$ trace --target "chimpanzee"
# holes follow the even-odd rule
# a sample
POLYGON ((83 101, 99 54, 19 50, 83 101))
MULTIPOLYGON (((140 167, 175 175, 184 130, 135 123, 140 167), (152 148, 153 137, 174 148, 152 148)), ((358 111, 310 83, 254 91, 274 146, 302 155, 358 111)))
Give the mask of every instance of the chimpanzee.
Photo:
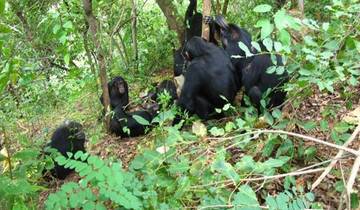
MULTIPOLYGON (((185 33, 185 39, 183 43, 181 43, 181 47, 174 52, 174 76, 178 76, 181 75, 186 68, 187 64, 186 60, 183 53, 183 48, 188 40, 195 36, 201 36, 202 30, 202 25, 203 17, 201 13, 197 12, 197 0, 190 0, 190 3, 186 11, 185 16, 184 24, 186 28, 185 33)), ((210 42, 211 42, 217 45, 217 42, 214 36, 214 28, 212 23, 210 21, 210 38, 209 36, 210 42)))
MULTIPOLYGON (((245 56, 245 52, 239 48, 238 42, 243 42, 254 55, 254 56, 247 58, 232 58, 232 61, 236 69, 237 73, 242 85, 245 87, 245 93, 249 96, 250 100, 259 111, 260 109, 260 102, 264 93, 269 89, 273 89, 269 95, 270 100, 268 106, 269 107, 273 107, 281 105, 284 101, 287 93, 281 89, 283 85, 288 79, 288 74, 285 70, 282 75, 278 75, 275 73, 269 74, 266 72, 269 67, 274 65, 269 54, 257 54, 257 50, 251 46, 251 36, 243 29, 234 24, 227 24, 223 17, 219 16, 214 20, 220 32, 220 36, 223 46, 230 56, 237 56, 235 55, 245 56)), ((277 65, 283 65, 281 56, 276 54, 277 65)))
MULTIPOLYGON (((54 148, 64 156, 67 157, 67 152, 70 152, 74 154, 79 151, 85 152, 85 141, 86 137, 81 124, 74 121, 70 121, 66 120, 61 126, 56 129, 51 138, 51 142, 47 144, 47 147, 54 148)), ((59 165, 55 162, 55 167, 50 171, 52 176, 62 180, 66 178, 74 169, 65 168, 59 165)), ((48 152, 45 153, 49 154, 48 152)))
MULTIPOLYGON (((116 76, 118 77, 114 77, 109 83, 108 81, 108 86, 110 101, 111 110, 112 110, 120 104, 124 107, 129 103, 128 86, 127 82, 120 76, 116 76)), ((103 98, 103 93, 100 98, 101 103, 104 105, 103 98)))
POLYGON ((128 113, 126 113, 121 105, 117 105, 113 111, 114 114, 110 122, 110 131, 114 133, 118 136, 125 137, 132 137, 139 136, 145 134, 146 128, 150 127, 149 126, 141 124, 137 121, 136 121, 134 117, 135 115, 141 117, 150 123, 152 123, 151 122, 153 118, 153 114, 151 110, 146 110, 136 111, 128 113))
POLYGON ((186 43, 185 50, 186 57, 190 62, 185 75, 185 80, 178 103, 181 108, 187 110, 191 114, 197 114, 202 119, 210 119, 216 108, 221 108, 228 102, 232 103, 236 94, 238 87, 238 81, 236 81, 235 70, 227 53, 222 49, 212 43, 210 43, 200 37, 194 37, 186 43), (225 97, 228 101, 226 101, 221 97, 225 97))
POLYGON ((170 104, 171 104, 178 98, 177 93, 177 91, 176 86, 174 82, 170 80, 164 80, 158 85, 157 85, 156 89, 156 93, 152 95, 151 99, 155 101, 157 101, 160 94, 166 91, 167 91, 171 98, 170 99, 170 104))

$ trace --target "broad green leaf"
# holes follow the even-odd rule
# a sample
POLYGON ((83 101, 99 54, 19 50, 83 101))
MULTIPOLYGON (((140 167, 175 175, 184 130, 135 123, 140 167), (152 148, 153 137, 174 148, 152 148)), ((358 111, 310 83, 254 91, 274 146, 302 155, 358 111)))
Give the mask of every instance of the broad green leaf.
POLYGON ((225 134, 225 130, 222 128, 212 127, 209 132, 210 132, 211 135, 216 136, 223 136, 225 134))
POLYGON ((270 5, 266 4, 260 4, 262 5, 258 5, 252 10, 255 12, 259 13, 263 13, 271 11, 272 7, 270 5))
POLYGON ((334 126, 334 130, 339 133, 343 133, 347 132, 350 128, 351 126, 348 124, 344 122, 338 122, 340 123, 336 123, 334 126))
POLYGON ((70 61, 70 54, 66 54, 64 57, 64 61, 66 65, 69 65, 70 61))
POLYGON ((252 41, 251 44, 258 52, 261 52, 261 48, 258 42, 256 42, 252 41))
POLYGON ((268 74, 272 74, 276 72, 277 66, 270 66, 269 68, 268 66, 266 73, 268 74))
POLYGON ((63 26, 64 28, 68 28, 69 29, 73 28, 72 22, 71 21, 67 21, 63 26))
POLYGON ((253 55, 245 44, 241 42, 238 42, 238 46, 239 46, 241 50, 245 52, 245 56, 248 57, 252 56, 253 55))
POLYGON ((291 37, 287 30, 283 29, 279 31, 279 39, 282 44, 286 46, 290 46, 291 44, 291 37))
POLYGON ((255 26, 256 27, 261 27, 261 38, 262 40, 269 36, 272 32, 274 28, 273 24, 271 24, 269 19, 263 19, 265 18, 258 20, 255 26))
POLYGON ((287 21, 288 15, 287 16, 286 11, 283 9, 280 10, 279 10, 275 13, 274 17, 274 21, 275 25, 278 30, 281 30, 287 27, 288 23, 288 19, 287 21))
POLYGON ((149 121, 148 121, 142 117, 138 115, 133 115, 132 117, 134 118, 136 122, 142 125, 148 126, 149 125, 150 125, 149 121))
POLYGON ((271 52, 273 48, 273 43, 272 39, 268 37, 268 38, 263 39, 263 41, 262 41, 264 45, 269 52, 271 52))
POLYGON ((259 207, 260 205, 258 201, 255 193, 250 186, 247 185, 243 185, 238 189, 238 193, 235 194, 233 204, 236 210, 260 210, 261 208, 259 207))
POLYGON ((283 48, 281 43, 276 41, 274 43, 274 48, 276 52, 281 52, 283 48))

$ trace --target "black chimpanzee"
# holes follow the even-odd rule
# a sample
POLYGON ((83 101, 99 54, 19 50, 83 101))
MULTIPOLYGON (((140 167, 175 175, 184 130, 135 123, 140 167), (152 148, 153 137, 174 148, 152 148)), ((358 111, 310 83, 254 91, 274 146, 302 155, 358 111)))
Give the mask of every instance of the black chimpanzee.
MULTIPOLYGON (((185 33, 185 39, 182 44, 181 42, 181 47, 174 52, 174 76, 180 76, 186 68, 187 63, 185 58, 184 57, 184 50, 183 48, 188 40, 195 36, 201 36, 202 30, 202 25, 203 17, 201 13, 197 12, 197 0, 190 0, 190 2, 185 14, 185 17, 184 24, 186 28, 185 33)), ((217 45, 217 42, 214 36, 214 28, 211 22, 210 25, 210 42, 211 42, 217 45)))
MULTIPOLYGON (((247 31, 234 24, 227 24, 222 16, 217 16, 215 21, 223 46, 230 56, 235 56, 239 55, 243 58, 236 58, 232 57, 232 61, 236 69, 238 77, 241 83, 245 88, 245 92, 258 110, 260 110, 260 102, 264 93, 269 89, 273 89, 269 95, 270 100, 268 106, 269 107, 273 107, 281 105, 284 101, 287 93, 282 88, 283 84, 288 80, 288 74, 285 70, 282 75, 278 75, 275 73, 269 74, 266 72, 269 67, 274 65, 269 54, 257 54, 257 50, 251 46, 251 36, 247 31), (238 44, 241 41, 248 47, 249 51, 255 55, 251 57, 245 58, 245 52, 240 48, 238 44)), ((277 65, 283 65, 281 56, 276 54, 277 65)))
POLYGON ((185 75, 185 80, 178 103, 181 108, 187 110, 191 114, 196 114, 203 119, 210 119, 216 108, 221 108, 228 102, 232 103, 238 89, 238 86, 235 75, 235 70, 227 53, 222 49, 212 43, 210 43, 199 37, 194 37, 187 42, 184 50, 186 57, 190 62, 185 75), (226 101, 221 97, 225 97, 228 101, 226 101))
MULTIPOLYGON (((51 138, 51 142, 47 144, 47 147, 54 148, 64 156, 67 157, 67 152, 70 152, 74 154, 79 151, 85 152, 85 134, 83 128, 81 124, 77 122, 66 120, 61 126, 56 129, 51 138)), ((53 177, 60 179, 65 179, 67 175, 69 175, 74 169, 65 168, 59 165, 55 162, 55 167, 50 171, 53 177)), ((45 153, 49 154, 48 152, 45 153)))
POLYGON ((170 80, 163 80, 158 86, 157 84, 155 95, 154 93, 151 97, 152 100, 157 101, 159 96, 164 92, 166 91, 170 96, 171 97, 169 102, 170 102, 171 105, 178 97, 177 95, 177 91, 176 86, 174 82, 170 80))
MULTIPOLYGON (((128 85, 127 83, 122 77, 118 76, 114 78, 109 82, 108 81, 108 86, 110 101, 111 110, 112 110, 120 104, 124 107, 129 104, 128 85)), ((104 105, 103 100, 103 93, 100 98, 101 103, 104 105)))
POLYGON ((113 111, 114 114, 110 122, 110 131, 114 133, 118 136, 125 137, 132 137, 139 136, 145 134, 146 129, 150 126, 144 125, 135 120, 136 116, 138 116, 144 119, 150 124, 153 118, 153 112, 150 110, 146 110, 136 111, 128 113, 126 113, 121 105, 118 105, 113 111))

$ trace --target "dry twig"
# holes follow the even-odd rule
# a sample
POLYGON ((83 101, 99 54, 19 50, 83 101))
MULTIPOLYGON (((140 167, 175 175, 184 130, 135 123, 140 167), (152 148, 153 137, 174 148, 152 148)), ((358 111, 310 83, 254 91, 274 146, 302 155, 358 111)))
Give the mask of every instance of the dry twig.
MULTIPOLYGON (((345 150, 340 150, 334 158, 329 165, 325 170, 312 185, 311 190, 314 190, 321 182, 327 175, 335 165, 342 155, 343 155, 344 151, 345 150)), ((342 146, 346 147, 352 142, 360 131, 360 125, 357 126, 357 127, 346 143, 342 146)))

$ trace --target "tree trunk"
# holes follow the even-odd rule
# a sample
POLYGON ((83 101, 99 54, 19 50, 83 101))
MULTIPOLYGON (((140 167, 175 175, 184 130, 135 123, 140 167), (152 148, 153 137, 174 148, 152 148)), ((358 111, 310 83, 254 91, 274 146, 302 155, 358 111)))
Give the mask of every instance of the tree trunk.
POLYGON ((137 17, 136 4, 136 0, 133 0, 131 1, 132 5, 132 22, 131 26, 132 32, 132 46, 134 55, 133 59, 133 63, 136 71, 138 70, 138 56, 137 39, 137 17))
MULTIPOLYGON (((83 0, 83 8, 85 12, 86 20, 87 21, 89 25, 89 29, 91 33, 94 44, 96 48, 97 58, 99 66, 99 76, 100 78, 103 95, 105 109, 107 112, 110 108, 110 101, 108 88, 107 84, 106 67, 104 56, 104 53, 102 49, 100 40, 98 38, 98 24, 97 20, 92 11, 92 0, 83 0)), ((106 129, 109 130, 110 120, 110 115, 105 115, 105 121, 106 129)))
POLYGON ((297 2, 299 11, 300 11, 302 16, 304 16, 304 0, 298 0, 297 2))
POLYGON ((225 0, 224 3, 222 13, 223 16, 226 16, 227 11, 229 2, 229 0, 225 0))
POLYGON ((184 40, 185 34, 185 27, 183 24, 183 20, 178 18, 181 17, 178 13, 175 6, 171 0, 156 0, 157 3, 164 14, 166 18, 167 22, 168 25, 170 29, 176 31, 178 38, 178 39, 181 44, 184 40))
MULTIPOLYGON (((211 0, 203 0, 203 17, 207 17, 211 15, 211 0)), ((208 24, 203 21, 202 26, 202 38, 207 39, 205 40, 209 40, 210 31, 209 24, 208 24)))

